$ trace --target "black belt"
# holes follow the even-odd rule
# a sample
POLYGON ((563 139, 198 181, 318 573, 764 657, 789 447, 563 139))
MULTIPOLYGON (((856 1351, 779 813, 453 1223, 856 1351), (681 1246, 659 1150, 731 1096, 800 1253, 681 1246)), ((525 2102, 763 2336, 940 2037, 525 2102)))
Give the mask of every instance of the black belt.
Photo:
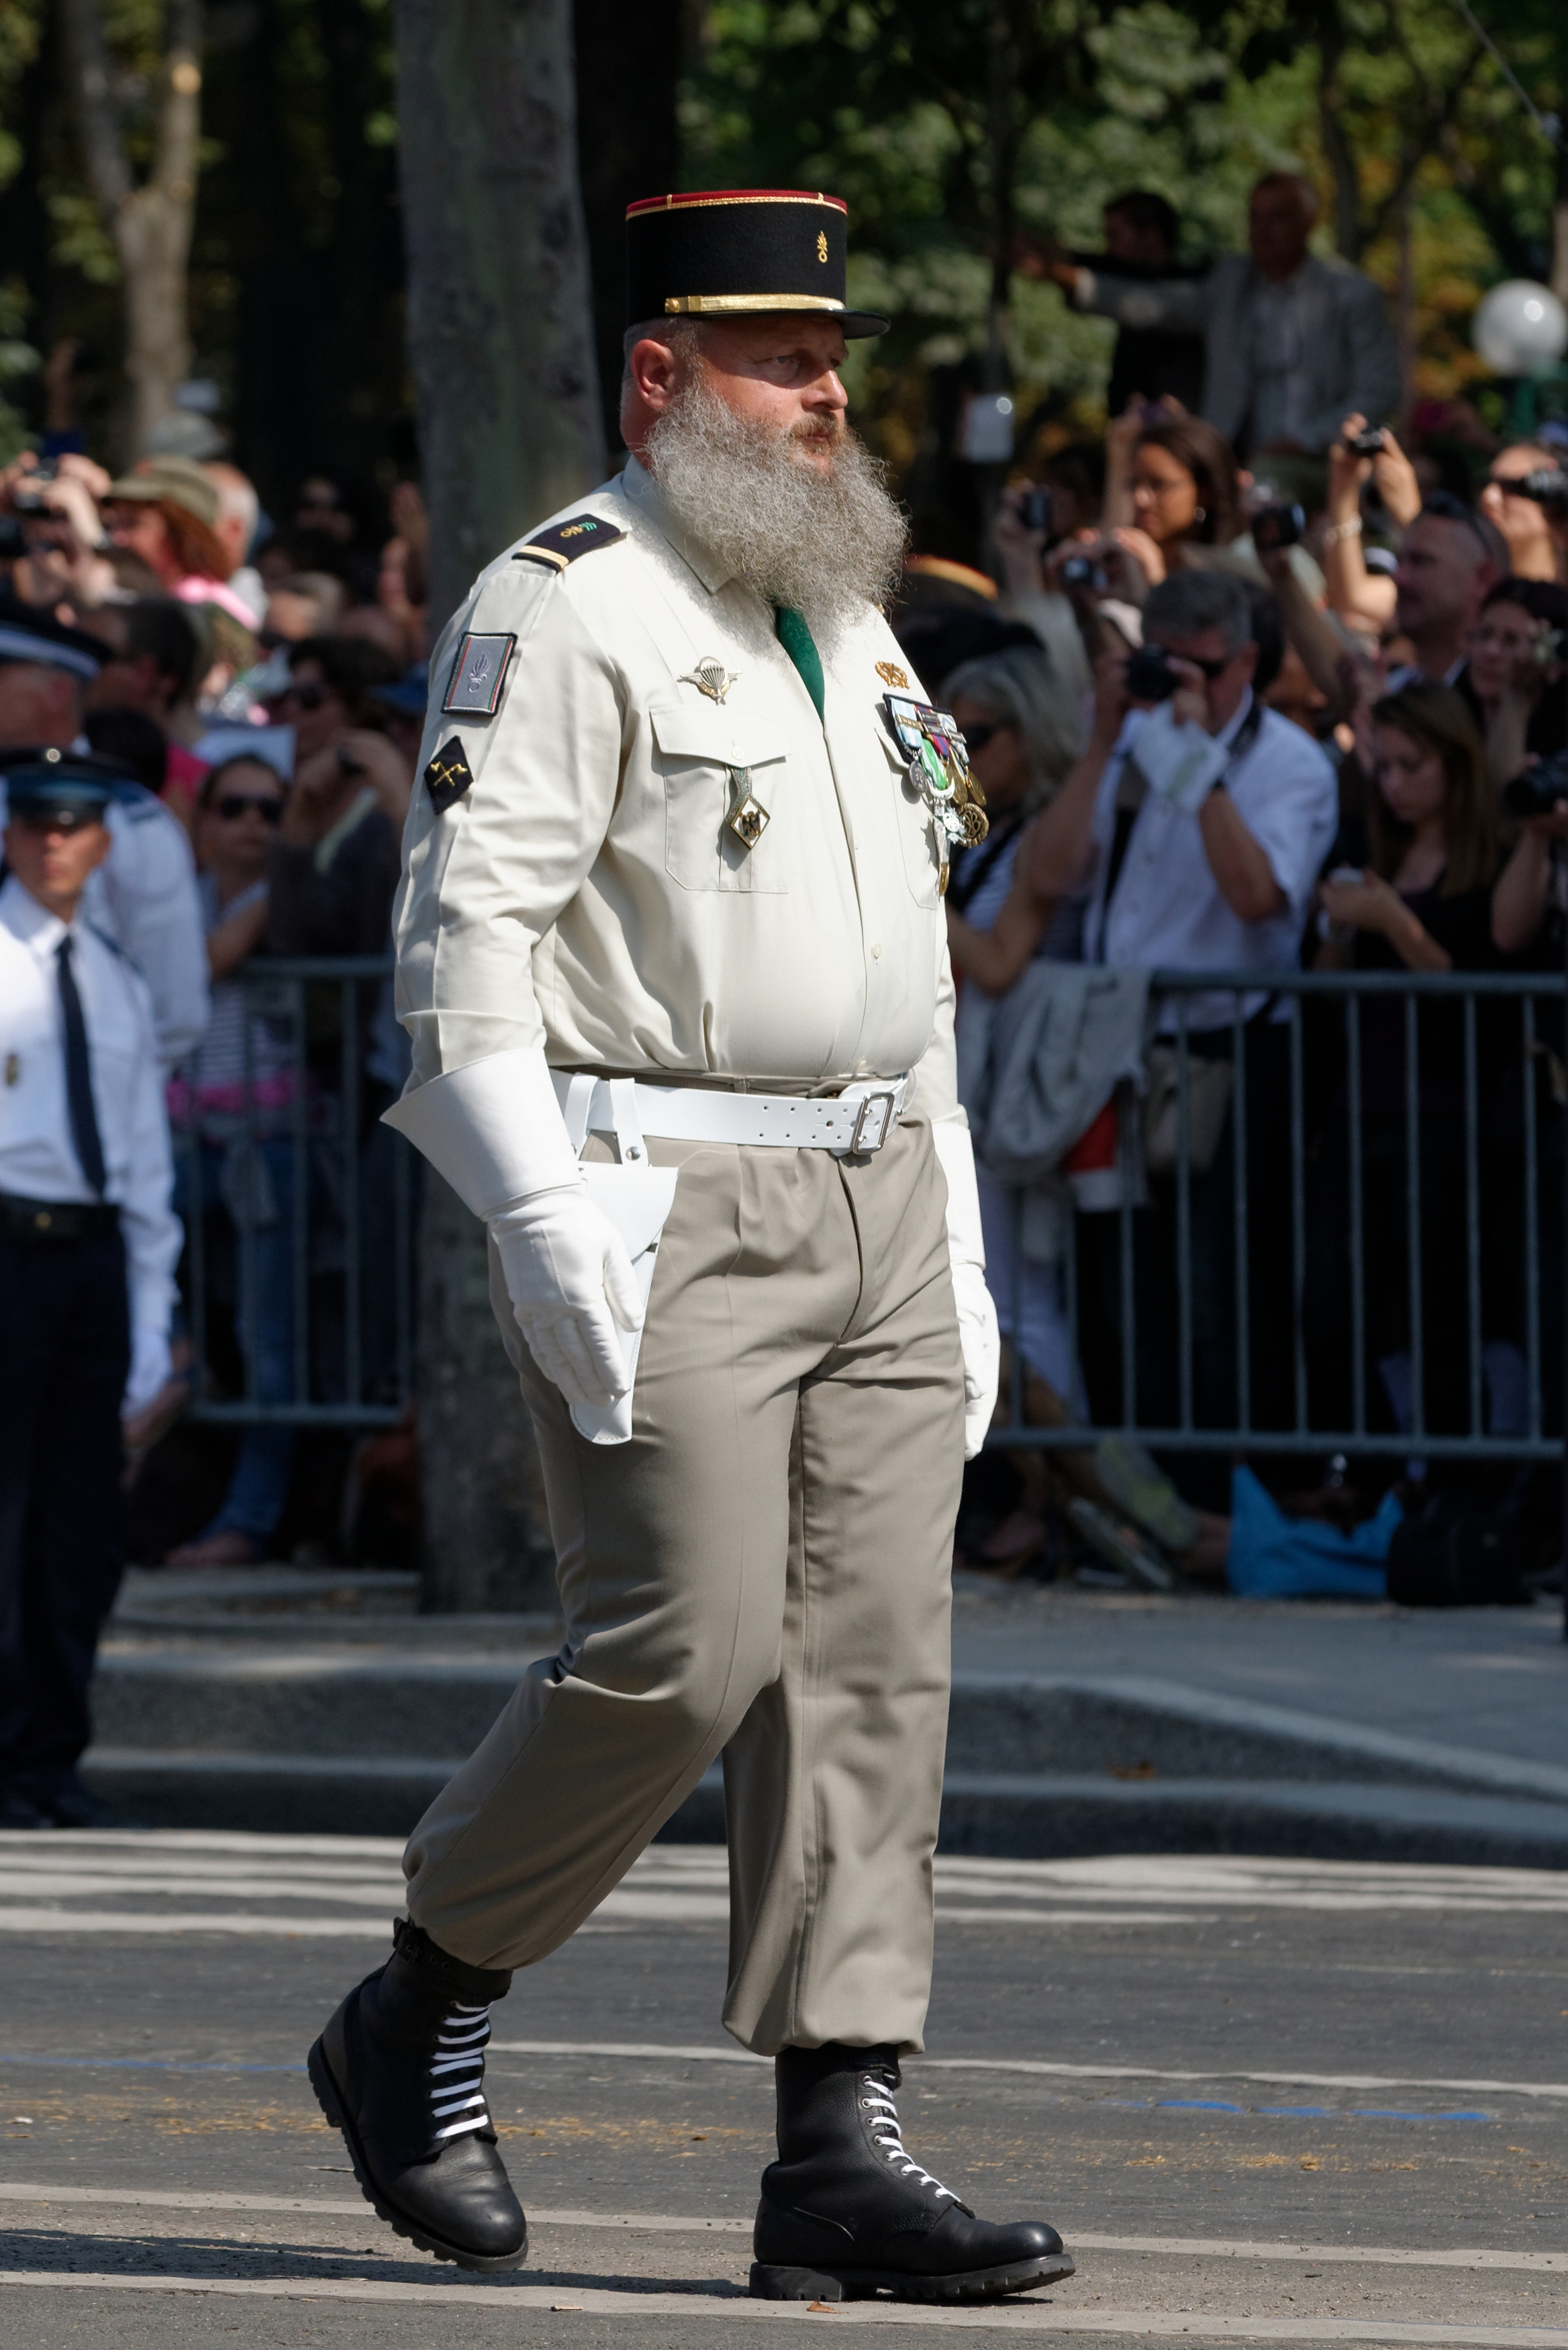
POLYGON ((17 1243, 42 1244, 111 1238, 119 1230, 119 1209, 111 1204, 45 1201, 0 1192, 0 1238, 17 1243))

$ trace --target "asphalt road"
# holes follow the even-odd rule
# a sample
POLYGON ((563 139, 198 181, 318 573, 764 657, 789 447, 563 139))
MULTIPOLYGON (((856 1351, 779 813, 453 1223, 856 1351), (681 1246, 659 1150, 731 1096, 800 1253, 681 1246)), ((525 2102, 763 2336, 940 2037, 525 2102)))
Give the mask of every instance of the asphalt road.
POLYGON ((772 2072, 727 2043, 717 2022, 726 1964, 721 1855, 659 1847, 573 1945, 519 1981, 497 2011, 489 2084, 509 2168, 534 2220, 534 2263, 509 2281, 462 2280, 387 2233, 364 2204, 302 2075, 303 2049, 346 1985, 383 1956, 398 1882, 394 1846, 367 1840, 128 1835, 0 1838, 0 2350, 228 2344, 390 2350, 494 2341, 715 2350, 782 2325, 881 2324, 913 2350, 944 2330, 1178 2340, 1568 2345, 1568 1879, 1553 1875, 1237 1860, 939 1864, 938 1967, 926 2057, 906 2068, 905 2141, 935 2173, 992 2215, 1052 2217, 1079 2260, 1078 2276, 1043 2297, 978 2315, 862 2305, 818 2314, 742 2299, 757 2173, 770 2154, 772 2072))

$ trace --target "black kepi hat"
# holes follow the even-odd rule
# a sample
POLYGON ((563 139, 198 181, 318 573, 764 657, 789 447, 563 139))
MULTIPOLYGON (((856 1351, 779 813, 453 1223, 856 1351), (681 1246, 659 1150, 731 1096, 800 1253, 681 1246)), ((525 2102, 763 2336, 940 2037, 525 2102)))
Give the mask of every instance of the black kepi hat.
POLYGON ((884 316, 846 307, 846 207, 840 199, 818 192, 782 190, 694 191, 638 200, 627 207, 627 327, 670 317, 719 318, 803 311, 830 317, 849 338, 885 333, 891 322, 884 316))
POLYGON ((57 823, 63 830, 102 820, 109 804, 124 795, 129 772, 118 762, 90 752, 66 751, 53 745, 0 751, 0 781, 4 784, 8 814, 34 822, 57 823))

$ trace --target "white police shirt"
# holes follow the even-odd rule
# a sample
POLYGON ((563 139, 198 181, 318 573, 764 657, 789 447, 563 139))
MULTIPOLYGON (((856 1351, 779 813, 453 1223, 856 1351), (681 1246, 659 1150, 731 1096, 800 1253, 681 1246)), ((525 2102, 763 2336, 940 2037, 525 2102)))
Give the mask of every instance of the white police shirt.
MULTIPOLYGON (((81 905, 84 917, 118 945, 142 976, 151 993, 159 1055, 165 1070, 171 1068, 199 1044, 208 1022, 208 966, 192 853, 182 826, 153 794, 128 782, 106 812, 111 847, 105 861, 89 878, 81 905)), ((5 820, 5 788, 0 779, 0 827, 5 820)))
MULTIPOLYGON (((1152 712, 1130 712, 1098 788, 1093 828, 1092 899, 1085 931, 1085 959, 1123 968, 1287 972, 1298 967, 1300 940, 1314 886, 1338 827, 1337 785, 1329 759, 1303 731, 1274 712, 1265 711, 1253 742, 1225 773, 1225 786, 1248 829, 1264 851, 1287 907, 1261 921, 1246 922, 1230 908, 1209 865, 1195 806, 1185 808, 1151 789, 1137 813, 1108 909, 1105 891, 1116 821, 1116 796, 1124 758, 1133 750, 1152 712)), ((1219 992, 1189 997, 1189 1025, 1195 1029, 1227 1025, 1233 1018, 1233 997, 1219 992)), ((1216 740, 1227 746, 1240 734, 1253 703, 1250 691, 1216 740)), ((1165 1032, 1176 1029, 1176 1013, 1168 1000, 1158 1024, 1165 1032)), ((1262 992, 1242 999, 1248 1017, 1267 1000, 1262 992)))
MULTIPOLYGON (((150 993, 125 956, 79 911, 71 926, 72 962, 88 1043, 94 1105, 106 1166, 105 1198, 121 1212, 133 1331, 168 1332, 182 1232, 170 1204, 173 1170, 150 993)), ((0 1191, 40 1201, 89 1205, 95 1199, 74 1148, 68 1111, 57 951, 67 929, 10 875, 0 888, 0 1191)))

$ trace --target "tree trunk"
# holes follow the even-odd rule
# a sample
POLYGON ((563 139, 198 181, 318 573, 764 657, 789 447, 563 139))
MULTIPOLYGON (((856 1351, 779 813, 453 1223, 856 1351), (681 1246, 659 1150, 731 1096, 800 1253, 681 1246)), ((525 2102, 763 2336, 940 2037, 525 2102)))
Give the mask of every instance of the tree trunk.
POLYGON ((490 1305, 483 1227, 433 1170, 425 1170, 420 1232, 418 1420, 424 1539, 424 1606, 440 1613, 488 1613, 551 1608, 555 1605, 554 1555, 549 1537, 538 1457, 515 1375, 507 1360, 490 1305))
POLYGON ((153 161, 145 183, 136 186, 126 153, 99 0, 64 0, 74 107, 88 182, 117 247, 124 276, 127 338, 127 372, 131 383, 133 453, 144 453, 153 429, 176 410, 176 389, 190 372, 187 278, 193 221, 200 132, 202 13, 200 0, 171 0, 158 92, 153 161))
POLYGON ((418 394, 425 492, 431 516, 431 622, 445 619, 481 567, 514 536, 592 484, 603 467, 585 230, 576 174, 573 41, 570 0, 396 0, 400 156, 409 269, 409 346, 418 394))
MULTIPOLYGON (((408 318, 431 534, 431 622, 440 627, 483 566, 512 538, 593 484, 603 467, 585 229, 577 180, 571 0, 396 0, 401 182, 409 268, 408 318)), ((418 1381, 428 1606, 455 1612, 545 1604, 553 1590, 540 1478, 529 1422, 489 1307, 483 1228, 433 1176, 423 1191, 418 1381)))

